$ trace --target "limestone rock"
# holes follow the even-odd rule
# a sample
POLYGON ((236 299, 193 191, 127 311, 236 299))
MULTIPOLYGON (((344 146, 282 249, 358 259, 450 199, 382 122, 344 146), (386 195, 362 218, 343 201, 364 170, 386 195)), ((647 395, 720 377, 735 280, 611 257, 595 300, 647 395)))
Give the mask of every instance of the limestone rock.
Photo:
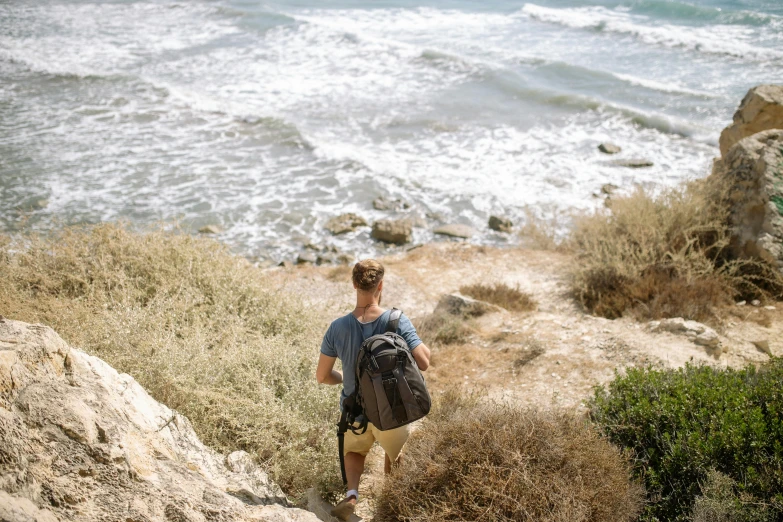
POLYGON ((684 335, 689 338, 696 344, 710 348, 717 348, 720 344, 720 340, 718 334, 711 328, 701 323, 681 318, 672 318, 659 321, 653 321, 649 323, 649 328, 655 332, 668 332, 673 334, 684 335))
POLYGON ((752 341, 752 343, 758 350, 771 356, 772 354, 769 344, 769 340, 763 339, 765 340, 760 340, 752 341))
POLYGON ((368 225, 367 221, 363 218, 353 213, 347 213, 332 218, 326 223, 325 228, 335 235, 343 234, 354 231, 356 228, 368 225))
POLYGON ((496 231, 501 232, 507 233, 511 232, 513 225, 512 221, 508 218, 492 215, 489 217, 488 224, 489 228, 496 231))
POLYGON ((459 293, 454 293, 442 295, 433 313, 444 312, 452 315, 475 316, 480 316, 490 312, 501 311, 501 307, 482 301, 470 298, 459 293))
POLYGON ((651 161, 646 159, 640 158, 635 158, 631 159, 619 160, 614 161, 614 164, 620 166, 630 168, 644 168, 651 167, 655 164, 651 161))
POLYGON ((313 264, 317 264, 318 257, 315 253, 308 251, 304 251, 299 253, 296 260, 296 264, 298 265, 313 264))
POLYGON ((603 142, 598 147, 599 151, 606 154, 615 154, 620 153, 622 149, 617 145, 607 142, 603 142))
POLYGON ((204 234, 218 234, 222 232, 222 230, 219 226, 215 225, 207 225, 203 227, 201 227, 198 231, 199 233, 204 234))
POLYGON ((768 130, 743 139, 734 145, 722 159, 715 162, 712 175, 708 179, 709 188, 718 192, 720 197, 730 205, 729 222, 732 228, 731 249, 733 256, 744 258, 760 258, 783 270, 783 130, 768 130))
POLYGON ((385 196, 380 196, 373 201, 373 206, 376 210, 389 211, 393 211, 404 210, 410 208, 410 204, 400 199, 392 199, 385 196))
POLYGON ((452 237, 468 239, 474 234, 474 230, 470 227, 466 225, 456 224, 449 224, 436 228, 433 233, 440 235, 444 235, 452 237))
POLYGON ((131 520, 136 521, 200 521, 207 520, 316 522, 314 514, 290 507, 280 488, 242 451, 225 457, 201 444, 187 418, 152 399, 132 377, 117 372, 102 360, 70 347, 49 328, 0 318, 0 515, 0 520, 18 522, 131 520))
POLYGON ((727 154, 734 145, 743 139, 759 132, 772 129, 783 129, 783 85, 762 85, 750 89, 742 101, 733 118, 733 124, 723 130, 719 140, 721 155, 725 158, 727 154))
POLYGON ((400 245, 412 242, 412 227, 411 222, 405 219, 399 220, 379 220, 374 223, 372 228, 371 237, 380 241, 400 245))

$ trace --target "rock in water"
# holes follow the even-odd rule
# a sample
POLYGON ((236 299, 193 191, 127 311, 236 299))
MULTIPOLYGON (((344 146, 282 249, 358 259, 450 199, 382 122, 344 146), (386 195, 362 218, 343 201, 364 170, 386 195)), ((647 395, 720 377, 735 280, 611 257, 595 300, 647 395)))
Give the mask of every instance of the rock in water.
POLYGON ((363 218, 353 213, 346 213, 332 218, 326 223, 325 228, 335 235, 347 233, 353 231, 359 227, 368 225, 367 221, 363 218))
POLYGON ((384 196, 380 196, 373 201, 373 207, 377 210, 388 211, 392 211, 408 209, 411 206, 406 202, 405 202, 400 199, 394 199, 388 198, 384 196))
POLYGON ((783 270, 783 130, 769 130, 748 137, 735 144, 723 158, 715 162, 712 175, 708 179, 708 185, 730 206, 729 223, 732 227, 731 248, 733 255, 743 258, 760 258, 783 270))
POLYGON ((733 118, 733 124, 723 130, 721 134, 719 143, 722 157, 725 158, 730 149, 742 139, 762 131, 773 129, 783 129, 783 85, 762 85, 750 89, 742 101, 733 118))
POLYGON ((302 251, 304 252, 299 253, 296 260, 296 265, 312 264, 316 264, 318 259, 317 255, 315 253, 307 251, 302 251))
POLYGON ((290 507, 281 491, 245 452, 236 452, 226 457, 202 445, 187 418, 152 399, 130 375, 118 373, 103 360, 69 347, 50 327, 0 319, 0 514, 0 520, 17 521, 192 521, 221 520, 242 521, 317 522, 314 514, 290 507))
POLYGON ((199 233, 204 234, 218 234, 222 232, 222 230, 219 226, 215 225, 206 225, 208 226, 201 227, 198 231, 199 233))
POLYGON ((434 231, 435 234, 450 236, 452 237, 468 239, 474 234, 474 230, 470 227, 465 225, 457 224, 449 224, 436 228, 434 231))
POLYGON ((511 232, 513 225, 512 221, 510 219, 503 217, 499 217, 493 215, 489 217, 488 225, 490 229, 500 232, 508 233, 511 232))
POLYGON ((620 166, 630 168, 645 168, 654 166, 653 162, 649 160, 638 158, 633 159, 619 160, 614 161, 614 164, 620 166))
POLYGON ((622 149, 618 146, 612 143, 604 142, 606 143, 601 143, 598 147, 599 151, 606 154, 615 154, 620 153, 622 149))
POLYGON ((375 222, 372 228, 371 237, 380 241, 393 244, 404 244, 412 242, 412 226, 409 220, 401 219, 403 220, 380 220, 375 222))

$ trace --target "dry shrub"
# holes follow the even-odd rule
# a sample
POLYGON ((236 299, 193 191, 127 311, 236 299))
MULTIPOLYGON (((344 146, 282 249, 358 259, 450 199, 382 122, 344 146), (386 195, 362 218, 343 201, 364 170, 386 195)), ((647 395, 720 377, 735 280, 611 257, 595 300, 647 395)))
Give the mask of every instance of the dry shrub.
POLYGON ((316 324, 291 295, 280 296, 262 272, 215 241, 160 231, 138 234, 118 225, 104 225, 83 229, 69 228, 50 238, 32 237, 12 243, 0 240, 0 313, 14 319, 51 325, 67 342, 102 358, 121 371, 131 374, 156 398, 189 417, 202 440, 220 451, 247 450, 264 466, 287 493, 297 497, 315 483, 328 495, 339 491, 332 424, 336 415, 337 388, 317 385, 314 376, 319 340, 326 325, 316 324))
POLYGON ((462 401, 451 396, 413 433, 407 444, 403 463, 385 478, 376 506, 376 521, 445 521, 468 520, 548 522, 631 521, 640 512, 644 490, 630 479, 630 466, 619 450, 604 439, 582 418, 563 412, 538 412, 476 400, 462 401))
POLYGON ((780 292, 782 280, 775 270, 758 261, 746 260, 729 260, 727 254, 730 236, 724 207, 714 202, 721 200, 705 189, 703 183, 694 182, 680 189, 676 189, 654 196, 640 189, 629 196, 612 199, 611 211, 601 211, 577 219, 569 244, 579 254, 572 273, 572 289, 579 300, 591 312, 614 319, 630 310, 641 319, 654 319, 674 316, 704 321, 715 317, 715 308, 729 303, 738 295, 763 295, 780 292))
POLYGON ((566 228, 565 223, 570 222, 572 216, 564 214, 561 210, 551 209, 549 217, 542 217, 530 208, 525 208, 525 221, 519 230, 519 235, 522 241, 523 245, 542 250, 560 250, 564 245, 564 238, 561 231, 566 228))
POLYGON ((535 309, 537 304, 530 294, 520 291, 518 287, 511 287, 504 283, 496 283, 493 285, 477 284, 461 286, 459 290, 463 294, 473 298, 491 303, 512 311, 530 311, 535 309))
POLYGON ((415 322, 416 324, 417 333, 424 339, 435 344, 455 344, 467 342, 473 333, 473 329, 472 324, 468 318, 460 315, 453 315, 443 311, 437 311, 415 322))

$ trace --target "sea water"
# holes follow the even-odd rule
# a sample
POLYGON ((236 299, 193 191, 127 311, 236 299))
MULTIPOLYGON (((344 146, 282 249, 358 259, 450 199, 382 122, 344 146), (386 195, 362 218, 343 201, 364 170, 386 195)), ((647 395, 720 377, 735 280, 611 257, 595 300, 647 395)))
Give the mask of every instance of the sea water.
POLYGON ((90 2, 77 0, 0 0, 0 231, 45 230, 65 224, 125 220, 138 225, 177 221, 187 231, 211 224, 221 227, 220 238, 242 253, 277 260, 293 257, 306 241, 334 245, 360 256, 378 253, 367 228, 335 238, 322 228, 328 217, 354 211, 369 220, 410 215, 419 219, 415 242, 433 240, 431 229, 440 223, 464 223, 478 229, 474 242, 500 244, 514 241, 485 227, 489 214, 507 215, 520 224, 529 212, 543 216, 562 211, 597 208, 603 201, 594 195, 608 182, 626 189, 638 185, 661 188, 706 175, 717 151, 717 140, 747 89, 757 84, 783 81, 783 2, 776 0, 540 0, 529 1, 297 0, 274 2, 243 0, 155 0, 90 2), (621 158, 645 158, 655 163, 648 169, 628 169, 596 149, 603 140, 622 146, 621 158), (371 201, 381 194, 410 203, 406 214, 375 210, 371 201))

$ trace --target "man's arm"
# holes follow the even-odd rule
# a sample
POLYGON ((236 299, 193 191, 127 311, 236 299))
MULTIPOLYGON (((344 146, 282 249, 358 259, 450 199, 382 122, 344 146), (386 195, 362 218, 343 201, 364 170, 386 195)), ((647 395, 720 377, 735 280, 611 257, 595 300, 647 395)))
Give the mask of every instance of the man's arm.
POLYGON ((328 356, 322 353, 321 352, 316 371, 316 378, 318 383, 323 384, 335 385, 343 383, 343 378, 341 373, 333 369, 335 363, 337 358, 328 356))
POLYGON ((421 371, 425 371, 429 368, 431 352, 429 348, 423 343, 422 343, 417 346, 411 352, 418 367, 421 371))

